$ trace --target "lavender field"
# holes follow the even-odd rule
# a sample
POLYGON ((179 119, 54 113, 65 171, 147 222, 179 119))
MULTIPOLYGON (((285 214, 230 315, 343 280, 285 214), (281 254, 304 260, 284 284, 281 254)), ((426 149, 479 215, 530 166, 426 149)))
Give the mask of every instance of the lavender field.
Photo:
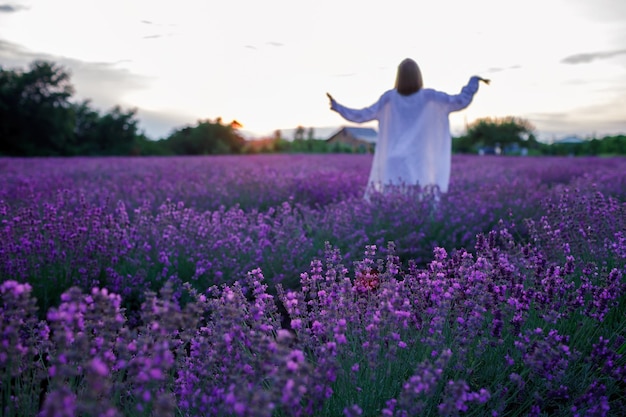
POLYGON ((626 416, 626 158, 533 158, 454 156, 450 192, 444 194, 403 186, 364 200, 371 155, 262 155, 217 157, 0 159, 0 406, 5 416, 626 416))

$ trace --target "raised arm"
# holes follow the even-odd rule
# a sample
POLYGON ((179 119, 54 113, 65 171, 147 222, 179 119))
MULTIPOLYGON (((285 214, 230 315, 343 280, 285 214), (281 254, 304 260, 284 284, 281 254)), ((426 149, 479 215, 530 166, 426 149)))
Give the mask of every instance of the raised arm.
POLYGON ((478 89, 480 80, 487 84, 491 81, 477 76, 472 76, 469 81, 468 84, 464 86, 459 94, 455 95, 450 95, 443 93, 439 93, 437 98, 442 101, 445 101, 448 106, 450 112, 458 111, 463 109, 469 105, 478 89))
POLYGON ((330 101, 330 108, 340 114, 345 119, 357 123, 367 122, 376 119, 383 102, 382 96, 377 102, 370 106, 362 109, 354 109, 348 108, 338 103, 328 92, 327 95, 330 101))

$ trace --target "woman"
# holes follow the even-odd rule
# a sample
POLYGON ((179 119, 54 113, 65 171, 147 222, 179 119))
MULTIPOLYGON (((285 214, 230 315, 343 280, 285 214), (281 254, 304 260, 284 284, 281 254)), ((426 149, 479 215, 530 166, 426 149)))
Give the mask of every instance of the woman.
POLYGON ((489 80, 474 76, 458 95, 451 95, 431 89, 424 89, 421 72, 416 62, 406 58, 398 67, 395 88, 384 93, 376 103, 369 107, 361 109, 351 109, 341 105, 327 92, 331 108, 347 120, 358 123, 377 120, 379 125, 379 133, 368 183, 375 191, 383 191, 385 186, 410 185, 419 185, 423 188, 432 186, 438 188, 440 192, 447 192, 451 167, 451 140, 448 114, 452 112, 462 110, 470 104, 479 86, 479 80, 489 84, 489 80))

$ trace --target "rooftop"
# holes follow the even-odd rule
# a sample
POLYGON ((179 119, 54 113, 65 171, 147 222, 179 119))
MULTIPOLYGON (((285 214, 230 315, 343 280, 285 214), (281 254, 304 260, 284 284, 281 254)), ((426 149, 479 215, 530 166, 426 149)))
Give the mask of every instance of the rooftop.
POLYGON ((584 142, 584 140, 575 136, 571 136, 556 140, 553 142, 556 144, 576 144, 584 142))
POLYGON ((330 137, 334 136, 342 131, 345 131, 353 136, 358 139, 371 143, 375 143, 378 139, 378 135, 377 131, 373 128, 361 127, 343 127, 338 131, 330 137))

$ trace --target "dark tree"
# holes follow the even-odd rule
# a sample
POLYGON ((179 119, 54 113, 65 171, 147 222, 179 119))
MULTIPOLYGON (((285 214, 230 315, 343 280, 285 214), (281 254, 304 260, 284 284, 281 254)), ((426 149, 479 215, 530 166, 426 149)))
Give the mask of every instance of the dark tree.
POLYGON ((136 110, 123 111, 118 105, 104 115, 91 108, 89 100, 78 103, 71 103, 70 99, 74 91, 68 71, 56 64, 44 61, 34 61, 26 71, 0 69, 0 154, 16 156, 94 155, 130 155, 137 146, 138 134, 136 110))
POLYGON ((136 114, 136 109, 126 111, 122 110, 120 106, 115 106, 111 111, 105 114, 99 119, 96 131, 95 144, 97 147, 97 154, 102 155, 130 155, 133 148, 135 139, 138 134, 138 120, 135 118, 136 114))
POLYGON ((502 118, 485 118, 477 120, 469 126, 466 134, 454 140, 453 145, 453 151, 463 153, 476 153, 479 148, 493 148, 497 147, 506 148, 507 146, 518 145, 522 147, 531 148, 537 147, 537 142, 533 133, 535 130, 531 123, 524 119, 510 116, 502 118))
POLYGON ((69 99, 75 91, 70 82, 69 72, 56 64, 44 61, 34 61, 26 71, 6 70, 0 67, 0 153, 10 155, 62 155, 67 145, 72 139, 74 126, 69 99))
POLYGON ((73 155, 91 155, 95 154, 96 148, 95 144, 96 142, 97 132, 100 116, 97 111, 91 108, 89 99, 72 105, 75 123, 74 128, 74 139, 71 147, 69 153, 73 155))
POLYGON ((509 116, 502 118, 492 118, 480 119, 469 126, 466 136, 472 138, 472 143, 481 143, 487 146, 494 146, 497 144, 505 145, 505 144, 525 142, 534 130, 532 124, 524 119, 509 116))
POLYGON ((217 119, 215 123, 208 120, 203 121, 199 121, 195 127, 186 127, 175 131, 164 141, 164 145, 168 148, 171 153, 179 155, 203 155, 240 153, 244 147, 246 141, 240 135, 237 130, 232 124, 226 125, 221 124, 221 119, 217 119))
POLYGON ((302 126, 298 126, 295 131, 294 134, 294 140, 303 140, 304 138, 305 128, 302 126))
POLYGON ((139 134, 137 125, 136 110, 123 111, 118 105, 103 115, 89 106, 90 102, 87 100, 72 106, 74 119, 74 138, 70 148, 68 146, 68 154, 73 155, 130 155, 136 153, 135 149, 139 134))

